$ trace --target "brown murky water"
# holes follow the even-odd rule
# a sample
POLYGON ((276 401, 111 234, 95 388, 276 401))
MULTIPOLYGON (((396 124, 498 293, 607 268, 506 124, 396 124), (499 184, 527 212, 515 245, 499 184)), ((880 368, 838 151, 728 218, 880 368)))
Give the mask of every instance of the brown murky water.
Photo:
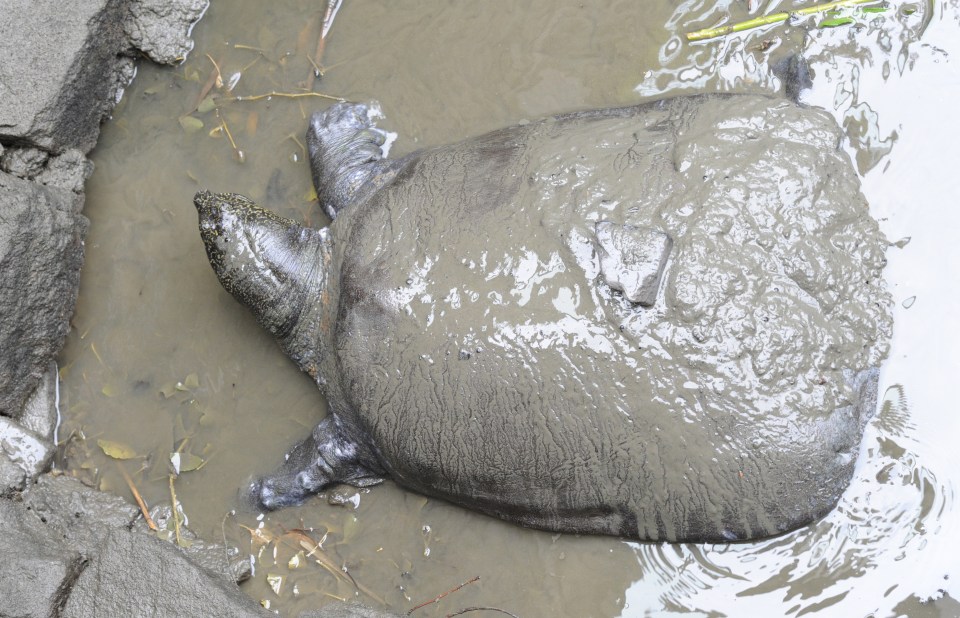
MULTIPOLYGON (((379 102, 386 117, 379 125, 399 135, 392 154, 456 140, 527 118, 588 107, 623 105, 675 92, 774 88, 767 57, 802 49, 815 70, 814 87, 803 99, 831 111, 848 132, 848 148, 863 175, 864 193, 891 241, 887 278, 897 301, 892 356, 883 369, 881 410, 865 435, 858 473, 837 510, 815 525, 775 540, 741 545, 654 545, 529 531, 391 486, 341 492, 346 504, 334 507, 325 496, 263 517, 244 508, 236 492, 253 476, 271 471, 325 412, 315 387, 215 280, 199 240, 191 195, 200 188, 242 192, 283 215, 325 225, 314 202, 302 142, 308 114, 329 102, 315 97, 220 101, 218 110, 195 111, 216 64, 233 95, 302 92, 319 32, 322 2, 216 0, 195 32, 197 47, 179 69, 143 68, 102 133, 85 212, 92 220, 75 326, 61 360, 64 463, 74 473, 129 498, 118 464, 124 466, 149 504, 170 503, 169 453, 180 450, 182 471, 175 481, 176 495, 192 530, 251 555, 256 573, 245 590, 288 616, 339 598, 355 598, 403 612, 479 575, 477 580, 413 615, 442 616, 470 606, 495 606, 521 616, 759 615, 960 616, 960 606, 950 599, 921 604, 944 591, 959 599, 956 560, 960 518, 954 495, 960 476, 960 424, 952 408, 953 381, 960 368, 955 265, 959 264, 960 126, 953 111, 960 94, 960 12, 956 1, 899 3, 885 13, 860 15, 860 25, 803 33, 808 21, 691 45, 678 34, 728 18, 747 18, 744 3, 709 0, 592 3, 549 0, 509 3, 346 0, 331 29, 318 91, 353 100, 379 102), (289 563, 306 537, 321 541, 327 565, 345 566, 360 588, 301 554, 298 568, 289 563), (129 448, 136 457, 116 462, 99 447, 129 448)), ((772 12, 791 5, 773 1, 761 11, 772 12)))

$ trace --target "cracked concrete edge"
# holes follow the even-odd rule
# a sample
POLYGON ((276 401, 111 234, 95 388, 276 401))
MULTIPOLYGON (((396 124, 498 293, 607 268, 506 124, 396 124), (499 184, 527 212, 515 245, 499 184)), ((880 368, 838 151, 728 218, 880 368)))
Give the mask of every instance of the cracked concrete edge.
MULTIPOLYGON (((259 605, 242 593, 225 571, 213 571, 196 561, 190 553, 134 526, 140 515, 137 509, 120 498, 86 487, 73 477, 46 474, 16 497, 0 500, 0 526, 6 533, 0 536, 0 616, 137 616, 160 615, 251 616, 268 615, 259 605)), ((222 548, 210 546, 209 551, 217 550, 223 556, 222 548)))
POLYGON ((109 114, 136 73, 135 59, 142 55, 159 64, 173 65, 182 62, 193 48, 192 29, 207 10, 210 0, 8 0, 4 10, 7 19, 0 22, 0 54, 17 59, 0 67, 0 169, 19 177, 80 191, 92 165, 84 157, 96 145, 101 123, 109 114))
MULTIPOLYGON (((82 262, 82 243, 88 220, 81 215, 84 185, 94 166, 85 156, 98 140, 101 121, 108 115, 135 74, 135 56, 144 55, 157 62, 171 64, 182 61, 193 46, 192 29, 208 8, 209 0, 16 0, 5 3, 6 20, 0 20, 0 53, 19 60, 0 66, 0 202, 26 200, 32 210, 52 205, 53 197, 37 200, 37 196, 54 196, 63 203, 73 202, 73 233, 62 222, 49 234, 62 236, 71 234, 80 254, 66 261, 77 273, 82 262), (9 177, 29 181, 31 185, 16 185, 9 177), (72 200, 57 192, 62 189, 74 196, 72 200)), ((33 334, 16 339, 19 329, 9 330, 2 347, 10 349, 35 348, 30 365, 20 370, 0 371, 0 415, 22 418, 25 399, 41 382, 43 364, 60 352, 65 321, 59 319, 42 347, 31 346, 33 334)), ((32 232, 7 221, 0 228, 0 260, 5 244, 32 232)), ((15 285, 0 298, 0 304, 7 309, 24 304, 15 285)), ((72 315, 77 293, 61 295, 65 319, 72 315)), ((49 250, 38 239, 31 246, 32 254, 13 259, 23 261, 49 250)), ((36 290, 41 283, 33 282, 27 289, 36 290)), ((67 210, 55 204, 54 210, 67 210)), ((66 282, 67 273, 58 276, 66 282)), ((28 272, 43 272, 30 267, 28 272)))

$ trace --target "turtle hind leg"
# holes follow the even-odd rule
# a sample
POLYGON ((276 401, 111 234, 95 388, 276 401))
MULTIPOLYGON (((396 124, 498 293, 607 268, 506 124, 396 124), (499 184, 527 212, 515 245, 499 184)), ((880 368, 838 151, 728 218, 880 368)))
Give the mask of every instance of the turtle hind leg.
POLYGON ((391 163, 383 159, 381 148, 387 137, 385 132, 375 127, 364 104, 341 102, 311 116, 306 138, 313 180, 321 206, 331 219, 350 204, 362 200, 394 175, 391 163))
POLYGON ((312 495, 333 484, 344 483, 362 487, 373 485, 382 481, 385 474, 371 454, 344 435, 342 428, 335 416, 331 414, 320 422, 309 437, 288 453, 286 461, 276 473, 262 478, 251 485, 251 496, 259 505, 271 510, 299 504, 312 495))

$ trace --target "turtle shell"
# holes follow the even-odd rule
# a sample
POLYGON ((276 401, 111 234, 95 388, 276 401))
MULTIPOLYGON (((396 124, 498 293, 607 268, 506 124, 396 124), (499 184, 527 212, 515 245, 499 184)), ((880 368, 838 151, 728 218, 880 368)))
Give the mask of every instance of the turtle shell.
POLYGON ((763 96, 704 96, 664 100, 643 106, 571 114, 508 128, 456 144, 422 151, 406 158, 395 177, 370 198, 342 212, 331 227, 335 268, 339 268, 333 347, 322 371, 332 384, 331 407, 398 483, 522 524, 559 531, 604 533, 657 541, 745 540, 781 533, 821 517, 833 507, 850 480, 865 422, 875 408, 876 370, 889 348, 891 299, 881 280, 886 242, 868 208, 834 120, 824 112, 763 96))

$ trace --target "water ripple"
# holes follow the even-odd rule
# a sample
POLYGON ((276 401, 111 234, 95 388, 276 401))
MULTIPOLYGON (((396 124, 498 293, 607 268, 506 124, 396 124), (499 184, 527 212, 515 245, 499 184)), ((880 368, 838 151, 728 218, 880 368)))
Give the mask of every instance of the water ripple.
POLYGON ((737 607, 739 615, 801 615, 831 607, 858 615, 869 609, 881 615, 892 611, 897 602, 912 593, 927 597, 936 595, 941 583, 929 580, 925 590, 916 590, 912 580, 910 590, 899 590, 914 566, 925 564, 924 572, 930 572, 929 561, 944 565, 949 558, 941 544, 927 542, 956 518, 954 488, 937 475, 937 462, 913 436, 915 428, 909 421, 909 407, 902 385, 889 387, 877 417, 866 430, 860 464, 851 486, 831 513, 819 522, 791 534, 757 543, 728 545, 662 545, 640 544, 634 545, 648 584, 639 589, 659 591, 658 605, 670 613, 705 612, 704 608, 737 607))

